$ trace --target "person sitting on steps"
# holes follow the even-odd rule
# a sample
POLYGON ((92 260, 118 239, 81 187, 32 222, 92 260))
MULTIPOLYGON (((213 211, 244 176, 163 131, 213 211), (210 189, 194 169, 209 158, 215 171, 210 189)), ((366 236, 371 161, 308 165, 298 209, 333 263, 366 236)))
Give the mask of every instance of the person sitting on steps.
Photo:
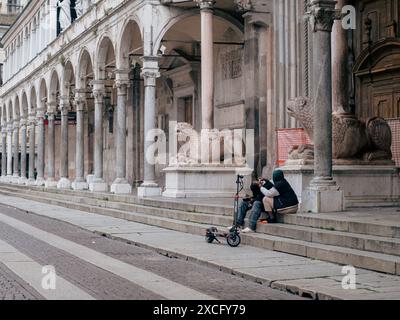
POLYGON ((257 224, 258 221, 261 215, 265 210, 263 203, 263 199, 265 198, 263 191, 266 192, 266 190, 272 189, 274 185, 268 180, 267 179, 259 178, 258 182, 256 184, 260 194, 259 194, 258 198, 261 198, 261 203, 255 203, 256 208, 252 210, 249 220, 249 226, 242 231, 244 233, 248 233, 255 232, 257 224))
POLYGON ((278 169, 273 172, 273 186, 271 189, 270 186, 264 187, 266 181, 260 181, 260 190, 265 196, 263 200, 263 204, 266 211, 270 217, 266 220, 270 223, 277 223, 277 213, 295 214, 298 210, 298 206, 299 202, 296 194, 293 189, 290 185, 288 181, 284 178, 284 174, 282 170, 278 169))
MULTIPOLYGON (((251 217, 254 215, 259 216, 264 209, 263 206, 263 200, 264 196, 260 189, 259 182, 255 182, 251 184, 250 188, 252 192, 252 197, 247 197, 242 200, 239 205, 238 215, 237 220, 237 226, 240 228, 244 228, 244 221, 246 217, 248 211, 251 209, 252 212, 251 217)), ((227 229, 232 229, 232 226, 227 229)))

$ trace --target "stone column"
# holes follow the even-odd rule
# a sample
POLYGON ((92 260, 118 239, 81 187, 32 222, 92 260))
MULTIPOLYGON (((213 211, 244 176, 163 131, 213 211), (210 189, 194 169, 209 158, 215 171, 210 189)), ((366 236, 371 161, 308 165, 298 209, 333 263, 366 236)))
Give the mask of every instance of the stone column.
POLYGON ((57 182, 55 179, 55 122, 55 114, 57 109, 56 106, 56 102, 49 102, 48 105, 47 115, 48 117, 48 131, 47 152, 47 178, 45 184, 45 188, 50 188, 57 187, 57 182))
POLYGON ((129 70, 116 70, 116 78, 115 85, 117 89, 117 94, 118 98, 117 103, 117 114, 116 137, 116 178, 111 187, 111 192, 118 194, 129 194, 132 192, 132 188, 126 178, 126 120, 127 89, 129 86, 129 70))
POLYGON ((334 212, 343 210, 343 193, 336 184, 332 176, 332 76, 331 53, 331 34, 333 22, 336 14, 335 7, 335 1, 325 0, 311 0, 308 14, 313 27, 314 73, 313 77, 314 81, 312 104, 314 104, 314 116, 313 120, 314 126, 314 175, 309 188, 305 190, 302 197, 303 203, 303 210, 307 212, 334 212))
MULTIPOLYGON (((349 57, 348 34, 348 30, 343 28, 341 19, 334 22, 332 33, 332 87, 333 107, 333 111, 337 113, 351 113, 350 103, 349 74, 351 74, 351 70, 349 70, 349 57)), ((340 10, 348 4, 349 0, 337 0, 337 9, 340 10)))
POLYGON ((213 38, 213 7, 214 1, 206 0, 196 0, 196 1, 200 7, 201 17, 201 95, 202 125, 202 129, 213 129, 214 127, 214 84, 214 61, 213 38))
POLYGON ((76 176, 74 181, 72 184, 72 188, 75 190, 83 190, 88 189, 88 185, 84 178, 84 110, 86 99, 86 95, 85 91, 80 92, 78 89, 75 96, 76 114, 76 153, 75 157, 76 167, 76 176))
POLYGON ((29 177, 27 182, 25 183, 28 185, 34 185, 35 183, 35 131, 36 129, 35 124, 36 120, 35 118, 35 114, 33 113, 34 114, 30 114, 29 119, 29 177))
POLYGON ((1 177, 2 181, 6 181, 7 173, 7 128, 3 125, 1 129, 2 137, 2 151, 1 170, 1 177))
POLYGON ((92 181, 89 185, 90 191, 95 192, 104 192, 108 191, 108 185, 104 182, 103 177, 103 122, 104 102, 105 88, 104 81, 98 80, 93 81, 93 94, 95 101, 95 127, 94 166, 94 177, 92 181))
POLYGON ((13 167, 12 166, 13 162, 12 147, 12 142, 13 138, 12 137, 13 131, 13 127, 12 122, 9 122, 7 126, 7 182, 11 182, 12 180, 12 171, 13 167))
MULTIPOLYGON (((45 135, 44 120, 45 110, 43 106, 41 106, 37 111, 37 119, 38 135, 37 158, 37 171, 36 184, 37 186, 41 186, 45 185, 44 172, 44 168, 45 146, 45 135)), ((40 100, 39 103, 43 103, 40 100)))
POLYGON ((149 56, 145 56, 143 59, 143 64, 142 75, 144 79, 144 85, 145 89, 144 98, 144 134, 145 138, 144 145, 144 180, 142 184, 138 189, 138 197, 157 196, 161 195, 161 190, 155 180, 155 166, 153 161, 146 156, 146 153, 149 148, 156 141, 147 139, 147 134, 152 130, 156 128, 156 79, 160 76, 157 57, 149 56))
POLYGON ((19 120, 15 120, 17 121, 14 121, 13 130, 13 158, 14 156, 13 165, 13 170, 12 183, 18 183, 20 177, 19 170, 19 120))
POLYGON ((69 96, 62 96, 60 99, 61 123, 61 135, 60 158, 60 180, 58 181, 57 188, 60 189, 71 189, 71 183, 69 179, 68 156, 68 144, 69 140, 68 133, 68 114, 70 105, 69 96))
POLYGON ((26 173, 26 158, 27 152, 26 154, 27 148, 27 126, 26 119, 21 119, 20 123, 21 133, 21 169, 20 174, 21 174, 20 178, 18 182, 20 184, 25 184, 27 180, 26 173))

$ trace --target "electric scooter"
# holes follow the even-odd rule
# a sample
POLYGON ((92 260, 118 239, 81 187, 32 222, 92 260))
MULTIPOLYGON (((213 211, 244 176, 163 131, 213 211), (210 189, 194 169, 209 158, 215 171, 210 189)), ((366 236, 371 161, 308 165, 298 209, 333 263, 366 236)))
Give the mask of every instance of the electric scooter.
POLYGON ((229 246, 233 247, 237 247, 241 242, 239 227, 237 224, 237 218, 239 210, 239 197, 240 199, 239 193, 243 190, 244 186, 243 180, 245 176, 237 175, 236 184, 237 188, 236 193, 234 199, 234 214, 233 227, 227 232, 221 232, 215 227, 211 227, 207 229, 206 234, 206 241, 209 243, 216 242, 220 243, 222 242, 217 238, 221 237, 225 238, 229 246))

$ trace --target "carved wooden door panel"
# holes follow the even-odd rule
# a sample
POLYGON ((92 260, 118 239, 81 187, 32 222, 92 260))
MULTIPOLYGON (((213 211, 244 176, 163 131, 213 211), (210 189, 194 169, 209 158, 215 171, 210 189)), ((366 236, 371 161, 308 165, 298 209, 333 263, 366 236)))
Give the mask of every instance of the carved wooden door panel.
POLYGON ((391 118, 393 117, 392 112, 393 108, 392 107, 393 95, 390 93, 384 93, 382 94, 375 94, 373 98, 373 116, 377 116, 385 118, 391 118))

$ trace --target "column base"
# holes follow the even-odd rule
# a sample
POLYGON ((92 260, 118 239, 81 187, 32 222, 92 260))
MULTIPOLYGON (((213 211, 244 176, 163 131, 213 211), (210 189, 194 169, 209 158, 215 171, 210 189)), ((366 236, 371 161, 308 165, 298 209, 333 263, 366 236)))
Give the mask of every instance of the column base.
POLYGON ((311 185, 303 191, 302 194, 301 212, 308 213, 323 213, 340 212, 344 210, 344 195, 342 190, 340 190, 339 186, 321 186, 311 185))
POLYGON ((47 179, 45 182, 45 188, 56 188, 57 186, 57 181, 53 179, 47 179))
POLYGON ((62 178, 58 181, 57 186, 57 188, 60 189, 70 189, 71 187, 71 183, 69 179, 67 178, 62 178))
POLYGON ((91 174, 86 176, 86 181, 88 185, 92 184, 95 179, 95 178, 94 174, 91 174))
POLYGON ((82 180, 80 181, 75 180, 72 184, 72 189, 75 190, 87 190, 89 187, 88 183, 82 180))
POLYGON ((13 176, 2 176, 2 182, 6 183, 10 183, 10 181, 12 177, 13 176))
POLYGON ((11 179, 11 183, 16 184, 20 183, 19 182, 20 176, 13 175, 11 179))
POLYGON ((25 185, 29 186, 33 186, 36 185, 36 182, 34 178, 29 178, 25 183, 25 185))
POLYGON ((26 177, 20 177, 18 181, 18 184, 21 185, 26 185, 27 180, 28 181, 26 177))
POLYGON ((139 188, 138 186, 137 195, 139 198, 150 197, 161 196, 161 188, 155 183, 148 183, 144 182, 139 188))
POLYGON ((38 177, 35 183, 36 186, 45 186, 46 181, 45 180, 43 177, 39 177, 39 179, 38 177))
POLYGON ((108 187, 107 183, 103 182, 105 181, 101 179, 93 179, 91 183, 89 185, 89 190, 92 192, 108 192, 108 187))
POLYGON ((111 186, 111 193, 120 194, 128 194, 132 193, 132 186, 128 183, 126 179, 118 178, 113 182, 113 183, 111 186))

